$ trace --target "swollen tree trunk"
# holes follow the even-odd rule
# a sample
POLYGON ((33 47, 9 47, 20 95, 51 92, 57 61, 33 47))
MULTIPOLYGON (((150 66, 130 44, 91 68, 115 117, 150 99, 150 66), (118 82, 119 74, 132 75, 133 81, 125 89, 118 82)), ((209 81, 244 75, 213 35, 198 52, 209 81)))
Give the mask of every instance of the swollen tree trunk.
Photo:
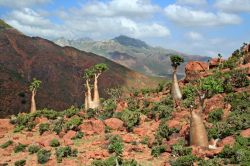
POLYGON ((179 86, 176 73, 177 73, 177 68, 174 67, 173 69, 172 82, 172 91, 171 89, 173 99, 181 99, 182 97, 182 96, 179 86))
POLYGON ((208 138, 204 123, 203 124, 203 120, 200 114, 194 111, 191 112, 190 129, 190 144, 193 145, 197 146, 208 147, 208 138))
POLYGON ((88 95, 86 91, 85 94, 85 103, 84 101, 85 110, 87 110, 89 108, 88 103, 88 95))
POLYGON ((31 102, 31 106, 30 111, 32 113, 36 112, 36 107, 35 98, 35 94, 36 94, 35 90, 32 90, 31 102))
POLYGON ((95 75, 94 86, 94 97, 93 104, 94 102, 94 107, 97 108, 100 106, 100 100, 98 88, 98 79, 99 75, 95 75))

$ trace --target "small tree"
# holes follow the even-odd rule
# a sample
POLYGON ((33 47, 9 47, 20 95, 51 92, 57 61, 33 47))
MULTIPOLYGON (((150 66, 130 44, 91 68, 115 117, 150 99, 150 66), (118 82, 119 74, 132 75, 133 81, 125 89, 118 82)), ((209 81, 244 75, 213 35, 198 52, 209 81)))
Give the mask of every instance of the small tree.
POLYGON ((173 99, 181 99, 182 97, 182 95, 179 87, 176 72, 177 74, 177 69, 180 64, 184 62, 184 59, 181 57, 177 55, 173 55, 175 56, 171 56, 170 59, 172 63, 173 70, 172 83, 172 89, 171 91, 173 99))
POLYGON ((31 99, 31 105, 30 112, 32 113, 36 112, 36 107, 35 96, 37 92, 37 89, 41 86, 39 85, 43 82, 39 80, 38 80, 35 78, 33 78, 33 80, 29 87, 29 91, 30 90, 32 94, 31 99))
POLYGON ((102 63, 101 64, 97 64, 94 66, 90 68, 85 70, 84 74, 84 78, 86 81, 85 88, 86 86, 85 99, 85 110, 89 109, 90 108, 94 109, 99 107, 100 105, 100 100, 98 88, 98 79, 101 74, 105 71, 108 70, 108 66, 106 64, 102 63), (92 99, 91 87, 90 83, 93 78, 94 80, 94 86, 93 84, 94 91, 94 95, 92 99))
POLYGON ((205 126, 203 122, 203 119, 201 115, 204 110, 205 107, 204 104, 205 99, 210 97, 215 94, 223 92, 223 89, 222 82, 220 79, 213 76, 209 76, 198 81, 198 84, 196 88, 195 86, 196 92, 197 96, 198 94, 200 107, 199 111, 195 111, 193 110, 191 111, 190 128, 190 144, 199 146, 208 147, 208 138, 205 126))

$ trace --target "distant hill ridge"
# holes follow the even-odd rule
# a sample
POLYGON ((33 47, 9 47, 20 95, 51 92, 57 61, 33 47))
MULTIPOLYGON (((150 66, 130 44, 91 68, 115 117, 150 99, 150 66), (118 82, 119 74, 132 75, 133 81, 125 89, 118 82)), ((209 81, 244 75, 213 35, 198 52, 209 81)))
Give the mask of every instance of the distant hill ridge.
POLYGON ((190 55, 182 53, 181 52, 169 49, 165 49, 160 47, 153 47, 149 45, 144 41, 123 35, 119 36, 109 40, 100 41, 88 40, 74 39, 76 40, 69 40, 65 38, 59 38, 53 41, 57 44, 61 46, 71 46, 84 51, 91 52, 101 55, 118 63, 131 69, 148 75, 167 76, 171 74, 172 70, 171 63, 169 57, 177 54, 184 57, 186 62, 180 67, 179 71, 179 75, 184 75, 184 67, 187 62, 191 60, 206 61, 210 59, 209 57, 203 56, 190 55))

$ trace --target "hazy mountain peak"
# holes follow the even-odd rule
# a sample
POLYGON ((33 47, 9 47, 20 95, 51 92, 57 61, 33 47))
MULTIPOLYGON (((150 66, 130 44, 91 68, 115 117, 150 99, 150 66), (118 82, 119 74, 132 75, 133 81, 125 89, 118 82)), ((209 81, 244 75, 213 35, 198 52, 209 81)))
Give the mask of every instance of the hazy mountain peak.
POLYGON ((111 39, 121 44, 122 45, 135 47, 140 48, 144 48, 142 47, 146 48, 150 48, 149 47, 145 42, 138 39, 133 38, 123 35, 119 35, 121 36, 116 37, 113 39, 111 39))

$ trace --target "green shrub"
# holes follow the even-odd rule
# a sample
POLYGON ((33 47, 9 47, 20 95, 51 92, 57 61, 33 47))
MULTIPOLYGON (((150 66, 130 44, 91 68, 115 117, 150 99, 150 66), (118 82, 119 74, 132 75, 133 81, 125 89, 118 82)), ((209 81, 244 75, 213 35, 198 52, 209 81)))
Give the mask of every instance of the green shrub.
POLYGON ((128 130, 128 131, 132 131, 132 130, 135 126, 139 124, 140 120, 140 113, 137 111, 131 111, 127 109, 126 109, 122 112, 121 117, 121 119, 124 123, 128 130))
POLYGON ((51 155, 51 152, 47 150, 43 149, 40 149, 37 153, 37 157, 39 165, 40 164, 45 164, 49 159, 51 155))
POLYGON ((45 131, 49 131, 49 124, 47 123, 41 123, 39 126, 39 132, 41 136, 45 131))
POLYGON ((93 118, 97 116, 97 113, 98 111, 94 109, 90 108, 86 110, 86 115, 87 113, 86 118, 93 118))
POLYGON ((224 113, 223 109, 215 109, 215 110, 209 113, 208 118, 208 122, 212 123, 216 122, 221 121, 224 113))
POLYGON ((76 135, 72 138, 73 140, 78 139, 80 139, 84 137, 84 133, 80 131, 77 131, 76 135))
POLYGON ((246 166, 249 165, 250 161, 250 152, 249 148, 250 144, 250 138, 244 138, 240 136, 238 136, 237 138, 236 136, 236 141, 234 145, 231 147, 227 145, 223 148, 223 151, 217 156, 224 159, 224 163, 227 164, 238 164, 246 166))
POLYGON ((63 114, 68 118, 70 118, 75 115, 79 113, 81 111, 79 109, 73 106, 71 106, 71 107, 65 110, 64 110, 63 114))
POLYGON ((56 139, 52 139, 50 142, 50 146, 52 147, 56 147, 60 146, 60 142, 56 139))
POLYGON ((68 130, 76 130, 81 123, 82 123, 82 119, 79 117, 75 117, 69 120, 69 121, 65 123, 65 129, 68 130))
POLYGON ((180 140, 175 144, 172 146, 172 154, 175 156, 180 156, 191 155, 192 153, 192 148, 188 147, 185 147, 185 143, 184 140, 180 139, 182 140, 180 140))
POLYGON ((159 155, 163 153, 166 151, 166 147, 162 145, 156 145, 158 146, 153 146, 152 150, 151 151, 151 155, 155 157, 161 156, 159 155))
POLYGON ((105 160, 94 160, 91 164, 91 166, 118 166, 116 165, 123 166, 141 166, 136 162, 137 161, 133 159, 131 160, 126 160, 119 158, 121 157, 114 156, 112 156, 110 157, 105 160))
POLYGON ((193 155, 186 155, 184 156, 178 157, 177 159, 173 160, 170 161, 171 166, 193 166, 193 163, 199 159, 195 156, 193 155))
POLYGON ((157 113, 157 115, 158 115, 160 119, 164 118, 165 119, 170 119, 172 116, 173 108, 171 106, 163 104, 164 103, 155 103, 153 108, 152 109, 154 113, 153 112, 155 118, 157 113))
POLYGON ((134 111, 140 108, 139 102, 140 101, 135 98, 128 98, 127 100, 128 108, 129 110, 134 111))
POLYGON ((250 94, 246 92, 243 92, 239 93, 232 93, 227 96, 226 95, 225 102, 231 103, 229 104, 232 106, 231 111, 236 112, 241 114, 242 113, 248 113, 250 110, 250 94))
POLYGON ((169 136, 178 131, 176 128, 169 128, 165 120, 162 120, 156 132, 156 136, 155 136, 158 143, 161 144, 162 140, 165 139, 169 139, 169 136))
POLYGON ((247 75, 245 71, 237 70, 236 70, 232 72, 230 81, 234 87, 239 88, 244 87, 249 85, 249 81, 247 75))
POLYGON ((105 126, 105 133, 110 133, 112 129, 111 127, 107 126, 105 126))
POLYGON ((77 157, 77 153, 78 153, 77 149, 73 149, 72 151, 71 147, 67 146, 65 147, 61 147, 56 149, 56 153, 57 161, 58 163, 62 162, 62 158, 69 157, 77 157))
POLYGON ((104 120, 109 118, 113 117, 114 112, 117 106, 115 101, 112 99, 108 99, 104 101, 103 104, 103 112, 101 112, 100 117, 100 119, 104 120))
POLYGON ((15 127, 13 131, 15 133, 22 131, 25 127, 25 126, 18 125, 16 126, 15 127))
POLYGON ((3 149, 4 149, 13 144, 13 141, 11 140, 6 141, 4 144, 3 143, 0 147, 3 149))
POLYGON ((40 147, 36 145, 30 145, 28 148, 28 152, 31 154, 37 153, 40 149, 40 147))
POLYGON ((25 166, 26 162, 26 160, 19 160, 15 162, 14 165, 17 166, 25 166))
POLYGON ((145 144, 147 145, 149 141, 149 137, 147 136, 146 135, 143 139, 143 141, 142 139, 140 143, 145 144))
POLYGON ((58 112, 56 111, 51 109, 51 110, 46 108, 42 110, 38 110, 34 113, 33 114, 32 116, 37 117, 46 117, 48 119, 54 120, 58 118, 58 117, 62 117, 64 115, 60 112, 58 112))
POLYGON ((198 162, 198 166, 224 166, 223 161, 222 159, 218 158, 212 158, 214 159, 202 160, 198 162))
POLYGON ((108 151, 111 153, 115 153, 117 155, 115 156, 120 156, 123 152, 124 145, 123 140, 119 137, 121 136, 115 135, 113 137, 112 135, 109 139, 108 147, 108 151))
POLYGON ((63 117, 61 117, 57 119, 53 122, 52 129, 56 134, 59 134, 62 130, 64 125, 64 121, 63 117))
POLYGON ((223 84, 223 80, 222 79, 215 76, 207 76, 209 77, 202 78, 200 84, 201 82, 200 86, 200 90, 206 92, 207 97, 211 97, 216 94, 224 92, 223 84))
POLYGON ((14 148, 14 152, 17 153, 25 151, 25 150, 27 146, 28 145, 25 145, 20 143, 14 148))

